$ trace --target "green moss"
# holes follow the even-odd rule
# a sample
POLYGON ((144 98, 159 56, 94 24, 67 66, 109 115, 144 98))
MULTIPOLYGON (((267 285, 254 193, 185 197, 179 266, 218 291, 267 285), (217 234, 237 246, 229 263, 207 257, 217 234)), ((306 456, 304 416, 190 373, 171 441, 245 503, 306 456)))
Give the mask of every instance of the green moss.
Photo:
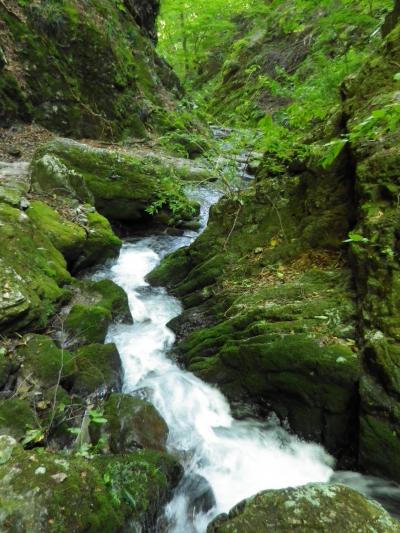
POLYGON ((75 269, 93 265, 115 256, 118 252, 121 245, 120 239, 114 234, 108 221, 90 207, 73 209, 75 218, 81 217, 79 223, 70 221, 42 201, 36 201, 31 203, 27 213, 30 218, 43 233, 48 236, 52 243, 64 256, 70 265, 75 269))
POLYGON ((165 502, 171 495, 171 488, 176 486, 182 474, 182 468, 176 460, 165 454, 148 450, 143 450, 136 453, 112 460, 105 461, 101 458, 97 460, 104 469, 104 476, 113 501, 124 513, 128 512, 136 521, 153 524, 160 509, 160 503, 165 502))
POLYGON ((39 531, 44 529, 49 532, 66 533, 70 531, 87 531, 94 532, 100 529, 110 533, 120 528, 123 524, 123 516, 113 505, 100 473, 90 462, 85 459, 33 450, 27 453, 17 449, 6 464, 0 467, 0 494, 2 505, 0 516, 1 529, 8 530, 39 531), (68 494, 68 506, 66 502, 66 494, 68 494))
POLYGON ((400 522, 390 516, 381 505, 364 497, 359 493, 342 485, 324 484, 309 484, 302 487, 268 491, 262 492, 253 497, 243 501, 233 508, 228 515, 222 515, 216 518, 209 527, 210 533, 223 533, 227 532, 246 533, 250 531, 280 531, 285 533, 295 530, 301 533, 307 533, 311 531, 347 531, 351 533, 367 533, 371 531, 378 533, 397 533, 400 529, 400 522))
POLYGON ((121 363, 118 351, 114 344, 92 344, 81 347, 74 355, 74 360, 77 370, 77 372, 73 380, 72 391, 77 394, 82 395, 87 395, 100 390, 119 390, 121 385, 121 363))
POLYGON ((0 221, 2 228, 0 239, 0 262, 1 266, 0 281, 4 290, 0 298, 0 325, 5 331, 9 327, 15 331, 29 324, 43 327, 60 302, 64 299, 67 293, 61 287, 71 279, 66 269, 65 260, 46 235, 41 232, 25 213, 5 204, 0 204, 0 221))
POLYGON ((59 349, 51 339, 43 335, 29 335, 24 339, 24 343, 19 346, 17 350, 18 356, 23 359, 23 375, 26 377, 30 376, 29 380, 34 382, 42 388, 49 388, 57 384, 61 378, 61 383, 68 382, 71 378, 75 371, 75 367, 72 355, 66 350, 59 349))
POLYGON ((149 215, 147 210, 158 200, 177 217, 183 218, 194 215, 196 211, 183 192, 181 184, 170 162, 162 159, 134 156, 114 151, 97 148, 64 139, 57 139, 45 145, 36 152, 32 165, 32 180, 34 191, 72 196, 83 202, 87 201, 95 205, 98 211, 111 220, 126 222, 134 222, 149 215))
POLYGON ((49 238, 54 245, 64 256, 69 261, 76 259, 80 254, 84 246, 86 239, 86 233, 84 228, 63 218, 54 210, 43 202, 38 201, 32 202, 27 212, 28 216, 33 220, 36 225, 43 233, 47 234, 49 238))
POLYGON ((112 394, 105 402, 103 406, 103 415, 107 420, 107 424, 99 426, 95 424, 91 424, 91 434, 93 443, 96 444, 101 437, 105 443, 105 450, 114 453, 124 453, 134 451, 138 448, 147 448, 161 451, 165 451, 168 432, 168 428, 165 422, 154 407, 150 403, 128 395, 122 394, 112 394))
POLYGON ((132 13, 128 10, 121 11, 115 2, 92 2, 85 4, 85 10, 77 0, 63 0, 62 2, 30 3, 20 4, 21 18, 15 17, 2 7, 2 17, 13 42, 18 44, 13 51, 13 63, 24 73, 23 82, 15 79, 4 68, 0 73, 0 108, 2 123, 8 123, 16 119, 33 119, 49 128, 77 138, 120 137, 127 134, 142 137, 146 134, 141 117, 150 115, 153 108, 163 105, 166 99, 173 108, 173 98, 168 93, 162 82, 171 88, 178 83, 172 72, 156 55, 153 44, 142 33, 132 13), (98 57, 102 58, 101 69, 98 63, 98 57), (46 60, 50 54, 53 61, 46 60))
POLYGON ((9 399, 0 401, 0 435, 9 435, 18 440, 22 439, 28 429, 37 428, 37 417, 27 401, 18 399, 9 399))
POLYGON ((183 248, 171 254, 164 258, 160 265, 147 275, 147 280, 150 284, 163 286, 175 284, 185 278, 189 271, 190 267, 190 259, 187 253, 187 249, 183 248))
POLYGON ((72 345, 78 345, 96 343, 103 343, 106 337, 107 331, 112 319, 112 315, 110 311, 100 305, 87 305, 75 304, 72 308, 65 321, 64 325, 64 329, 68 339, 68 343, 72 345))

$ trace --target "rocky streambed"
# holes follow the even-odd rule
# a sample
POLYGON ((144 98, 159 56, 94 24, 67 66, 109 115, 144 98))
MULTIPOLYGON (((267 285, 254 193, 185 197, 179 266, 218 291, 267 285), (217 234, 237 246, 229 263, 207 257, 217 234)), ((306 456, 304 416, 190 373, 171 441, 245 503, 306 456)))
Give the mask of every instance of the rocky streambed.
MULTIPOLYGON (((198 163, 183 169, 171 158, 125 154, 58 139, 39 149, 31 164, 2 166, 0 213, 4 288, 0 310, 3 330, 10 335, 1 344, 0 524, 4 531, 147 531, 194 532, 235 530, 246 532, 269 526, 277 531, 299 525, 306 531, 340 519, 354 523, 357 531, 398 531, 398 523, 381 507, 346 487, 331 484, 341 482, 383 502, 392 512, 397 506, 399 490, 396 484, 350 472, 334 472, 334 459, 320 444, 298 438, 276 418, 263 416, 243 403, 240 417, 232 415, 230 404, 220 389, 185 369, 174 355, 175 329, 182 335, 205 324, 204 308, 196 321, 196 308, 187 314, 188 299, 179 300, 163 287, 149 284, 162 271, 169 287, 174 281, 165 267, 200 236, 207 225, 210 207, 222 196, 217 184, 183 186, 188 175, 198 175, 198 163), (161 214, 145 211, 163 190, 165 176, 180 181, 161 214), (126 239, 121 243, 105 216, 125 228, 126 239), (200 219, 193 224, 185 209, 199 205, 200 219), (75 277, 86 267, 96 268, 90 275, 75 277), (181 209, 174 213, 172 207, 178 197, 181 209), (68 493, 73 511, 64 502, 68 493), (170 169, 179 167, 179 179, 170 169), (11 336, 12 331, 21 331, 23 335, 11 336), (296 513, 285 512, 295 506, 296 513)), ((201 171, 200 181, 211 175, 210 168, 201 171)), ((234 165, 243 166, 243 157, 234 157, 234 165)), ((181 265, 177 264, 173 275, 182 276, 181 265)), ((201 298, 211 297, 206 286, 201 298)))
POLYGON ((184 532, 229 531, 232 526, 243 532, 269 530, 283 531, 287 528, 301 526, 301 531, 309 531, 313 528, 326 526, 327 514, 332 525, 354 523, 354 531, 367 531, 370 526, 375 531, 397 531, 398 525, 378 505, 367 500, 359 493, 336 483, 341 483, 384 501, 393 512, 400 501, 400 487, 378 478, 369 478, 353 472, 334 472, 335 459, 318 444, 303 441, 291 434, 273 417, 263 421, 248 417, 238 420, 233 417, 228 401, 215 386, 211 386, 183 368, 173 357, 174 334, 168 326, 173 318, 176 325, 183 310, 182 304, 162 287, 152 287, 146 280, 146 275, 154 269, 167 254, 189 245, 206 226, 210 206, 221 196, 215 186, 194 187, 190 195, 201 203, 200 232, 186 231, 180 235, 156 234, 126 239, 118 258, 111 267, 98 270, 93 276, 94 280, 111 279, 126 291, 134 324, 115 324, 109 329, 107 341, 115 343, 121 356, 124 373, 123 392, 151 403, 166 422, 169 430, 166 445, 169 452, 179 459, 184 468, 184 474, 170 501, 158 521, 158 531, 184 532), (272 489, 238 506, 230 515, 220 516, 206 529, 216 516, 228 512, 238 503, 265 489, 272 489), (292 505, 299 509, 297 518, 287 511, 292 505), (300 489, 276 490, 311 484, 300 489))

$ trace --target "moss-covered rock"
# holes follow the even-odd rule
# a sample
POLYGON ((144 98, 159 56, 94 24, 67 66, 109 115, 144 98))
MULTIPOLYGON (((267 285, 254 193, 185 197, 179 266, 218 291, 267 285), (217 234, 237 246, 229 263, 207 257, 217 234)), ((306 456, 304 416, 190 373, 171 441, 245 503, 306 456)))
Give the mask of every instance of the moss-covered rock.
POLYGON ((166 455, 153 452, 141 452, 121 457, 103 458, 90 461, 81 457, 35 450, 28 452, 14 446, 7 461, 0 466, 0 498, 2 503, 0 511, 0 527, 4 532, 23 531, 30 533, 44 530, 52 533, 83 532, 95 532, 101 530, 111 533, 117 531, 130 524, 140 529, 144 527, 155 527, 156 518, 160 508, 167 500, 180 478, 181 469, 175 460, 166 455))
POLYGON ((72 209, 65 206, 71 219, 67 218, 42 201, 33 201, 27 211, 29 217, 44 234, 48 236, 53 245, 63 254, 72 269, 81 268, 95 264, 116 256, 121 245, 120 239, 114 234, 108 221, 89 206, 79 206, 72 209))
POLYGON ((36 416, 28 401, 17 399, 10 399, 6 400, 0 401, 0 435, 9 435, 18 440, 22 439, 29 429, 37 428, 38 425, 36 416))
POLYGON ((2 288, 0 298, 0 326, 3 331, 11 330, 15 331, 29 325, 43 327, 49 318, 55 311, 60 302, 65 299, 67 293, 62 287, 71 280, 64 257, 54 246, 51 241, 24 212, 9 205, 0 203, 0 222, 1 226, 0 239, 0 280, 2 288))
POLYGON ((106 279, 94 282, 90 281, 81 282, 80 286, 84 294, 84 299, 87 296, 92 299, 93 298, 92 302, 105 308, 110 311, 113 321, 118 322, 132 322, 132 317, 130 312, 128 299, 127 295, 123 289, 111 280, 106 279))
POLYGON ((112 322, 122 322, 131 323, 132 319, 127 296, 123 289, 110 280, 102 280, 97 282, 89 281, 78 281, 73 288, 73 296, 66 310, 67 314, 62 321, 62 330, 58 334, 63 345, 73 349, 82 345, 94 343, 103 343, 106 337, 109 326, 112 322))
POLYGON ((153 405, 148 402, 139 399, 125 394, 113 394, 104 402, 103 409, 103 416, 107 419, 107 423, 101 426, 94 424, 91 425, 91 434, 93 443, 96 444, 102 437, 103 449, 115 453, 121 453, 132 452, 139 448, 144 448, 162 451, 165 451, 166 444, 168 433, 168 427, 153 405))
POLYGON ((214 520, 207 529, 207 533, 225 533, 229 532, 244 533, 251 531, 265 533, 275 531, 286 533, 296 530, 300 533, 307 533, 317 531, 338 533, 344 531, 351 533, 396 533, 400 531, 400 523, 389 515, 379 503, 369 500, 354 490, 341 485, 317 484, 309 484, 302 487, 268 491, 262 492, 251 498, 240 503, 231 510, 228 515, 222 515, 214 520))
POLYGON ((109 219, 125 222, 134 222, 148 215, 145 211, 162 198, 160 207, 170 208, 176 217, 186 218, 188 213, 195 214, 184 194, 180 183, 175 176, 173 164, 167 164, 165 161, 150 157, 146 158, 93 147, 66 139, 57 139, 45 145, 38 150, 32 163, 32 188, 38 192, 72 196, 83 202, 93 203, 97 210, 109 219))
POLYGON ((356 167, 355 185, 358 201, 358 217, 354 232, 365 239, 351 244, 351 254, 358 296, 363 369, 360 416, 360 462, 362 466, 372 472, 400 480, 400 402, 399 329, 400 307, 399 301, 400 285, 398 243, 400 217, 398 208, 400 155, 399 147, 400 135, 399 128, 389 128, 390 113, 398 114, 398 83, 395 79, 400 59, 400 25, 398 21, 398 6, 385 27, 386 38, 380 47, 364 65, 358 75, 348 80, 343 87, 344 111, 348 119, 348 128, 352 141, 352 149, 356 167), (365 123, 371 124, 370 128, 364 128, 365 123), (380 119, 374 121, 374 117, 382 115, 380 119))
POLYGON ((64 331, 68 346, 74 347, 87 344, 96 343, 103 343, 106 337, 108 327, 112 319, 111 313, 105 308, 99 305, 94 305, 90 306, 86 305, 76 304, 72 308, 65 321, 64 326, 64 331))
POLYGON ((74 378, 72 386, 72 392, 81 396, 88 395, 95 392, 100 392, 103 394, 110 391, 119 391, 122 383, 122 373, 120 357, 117 349, 114 344, 89 344, 78 349, 74 356, 74 361, 77 369, 74 378))
POLYGON ((44 390, 52 387, 60 383, 69 383, 75 372, 75 365, 73 356, 67 350, 58 348, 52 339, 43 335, 27 335, 16 351, 17 355, 23 362, 18 375, 20 381, 26 381, 32 384, 33 388, 44 390))

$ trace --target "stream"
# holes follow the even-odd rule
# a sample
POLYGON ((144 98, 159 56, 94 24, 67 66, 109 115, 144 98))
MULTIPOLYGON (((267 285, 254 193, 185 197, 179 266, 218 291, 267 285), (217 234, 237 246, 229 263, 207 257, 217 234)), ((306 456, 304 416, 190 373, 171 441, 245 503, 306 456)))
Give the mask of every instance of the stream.
MULTIPOLYGON (((261 490, 301 485, 310 482, 326 482, 332 479, 345 483, 371 496, 390 498, 390 489, 399 502, 399 488, 393 484, 351 472, 333 473, 334 459, 319 445, 302 441, 288 433, 272 419, 264 422, 251 419, 237 421, 232 417, 227 400, 219 391, 178 366, 169 354, 175 338, 167 323, 182 312, 182 305, 164 289, 151 287, 145 280, 146 275, 159 263, 163 256, 181 247, 189 245, 197 236, 199 232, 187 231, 179 236, 160 234, 131 238, 126 240, 115 263, 96 272, 92 279, 110 278, 127 292, 134 325, 116 324, 109 329, 107 341, 116 343, 121 356, 124 373, 124 392, 136 395, 153 403, 169 426, 168 450, 179 458, 185 469, 185 474, 162 518, 159 531, 174 533, 204 533, 207 525, 216 515, 227 511, 235 504, 261 490)), ((201 231, 206 227, 210 206, 218 200, 220 193, 211 187, 197 187, 192 196, 201 202, 201 231)))

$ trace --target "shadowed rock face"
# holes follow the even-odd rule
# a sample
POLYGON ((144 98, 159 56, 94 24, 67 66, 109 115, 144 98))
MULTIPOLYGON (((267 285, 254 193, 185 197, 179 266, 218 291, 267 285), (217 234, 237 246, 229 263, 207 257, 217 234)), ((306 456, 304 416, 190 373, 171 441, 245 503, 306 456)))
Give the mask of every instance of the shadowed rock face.
POLYGON ((127 8, 133 15, 136 21, 147 33, 154 43, 157 39, 156 24, 156 19, 158 15, 160 7, 160 0, 125 0, 125 4, 127 8))
POLYGON ((132 0, 120 2, 74 0, 18 3, 7 0, 0 5, 0 18, 2 22, 2 41, 0 51, 0 124, 7 127, 16 121, 36 122, 52 131, 56 131, 68 136, 99 138, 120 137, 124 132, 141 138, 145 133, 145 124, 155 109, 165 109, 165 103, 174 106, 174 98, 170 93, 176 91, 179 83, 173 72, 158 56, 154 47, 156 36, 155 24, 159 6, 158 1, 132 0))

